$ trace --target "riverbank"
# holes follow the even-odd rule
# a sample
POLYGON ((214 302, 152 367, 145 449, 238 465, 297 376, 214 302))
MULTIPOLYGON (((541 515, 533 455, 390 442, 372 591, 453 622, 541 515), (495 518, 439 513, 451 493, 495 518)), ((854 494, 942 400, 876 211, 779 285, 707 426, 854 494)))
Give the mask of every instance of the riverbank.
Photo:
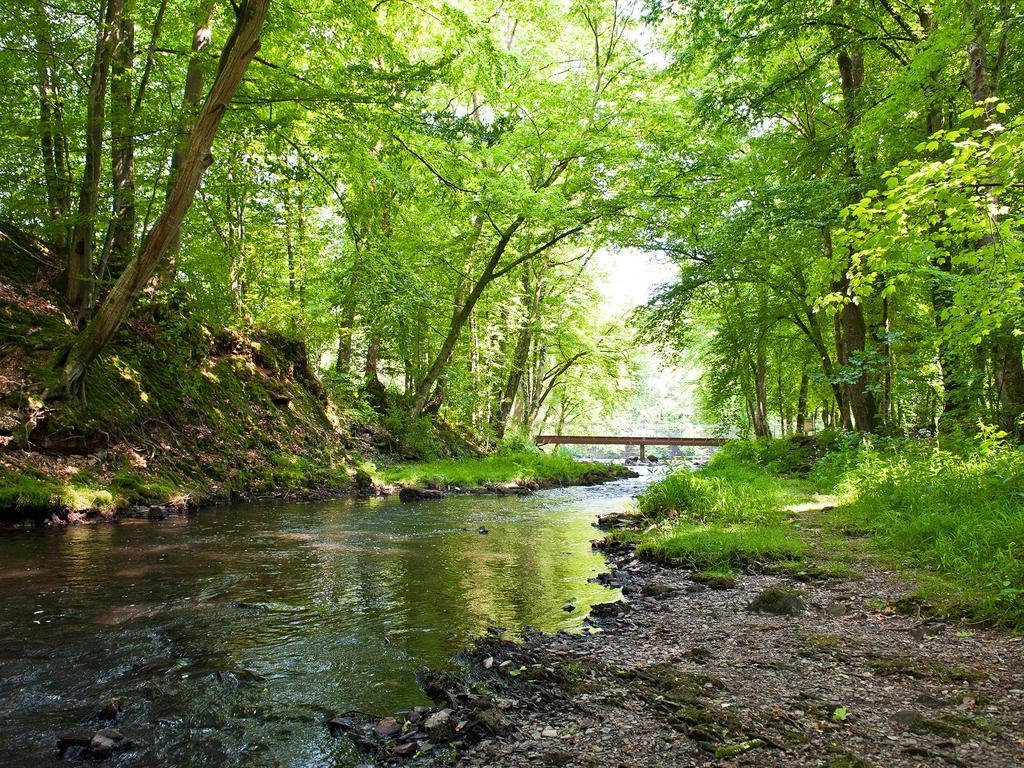
POLYGON ((858 438, 837 433, 806 439, 730 443, 701 472, 675 472, 664 481, 653 485, 637 499, 640 532, 616 533, 617 541, 636 544, 640 555, 725 576, 745 570, 800 571, 808 558, 817 559, 819 569, 844 571, 851 560, 866 560, 881 568, 898 571, 917 584, 913 598, 935 614, 1024 630, 1024 562, 1018 552, 1024 537, 1024 450, 1000 440, 926 441, 902 438, 858 438))
POLYGON ((854 578, 741 574, 729 583, 708 581, 695 572, 638 559, 629 546, 611 552, 614 582, 621 584, 631 601, 601 611, 600 634, 534 636, 519 644, 488 638, 465 656, 459 674, 464 696, 487 688, 502 719, 500 728, 462 749, 458 765, 696 766, 701 765, 828 766, 835 768, 941 765, 992 767, 1019 765, 1024 755, 1024 674, 1021 642, 998 632, 921 618, 902 610, 908 584, 889 573, 867 571, 854 578))
POLYGON ((489 636, 459 658, 453 672, 426 678, 426 689, 440 701, 436 710, 410 712, 414 721, 398 739, 360 738, 385 761, 394 756, 421 754, 424 765, 454 742, 460 766, 693 766, 698 765, 823 766, 849 768, 938 765, 993 767, 1020 765, 1024 735, 1024 649, 1019 638, 907 613, 908 584, 893 574, 868 570, 854 577, 820 576, 813 570, 787 577, 744 573, 729 581, 709 581, 696 572, 639 559, 631 546, 617 546, 609 554, 613 569, 608 584, 622 587, 630 602, 600 606, 593 621, 603 631, 593 634, 531 635, 519 643, 489 636), (427 738, 441 735, 441 745, 427 738))
MULTIPOLYGON (((999 562, 999 515, 984 548, 973 528, 1004 503, 996 489, 980 496, 978 464, 1012 466, 1017 456, 1002 449, 972 462, 939 457, 946 474, 960 478, 954 489, 917 487, 904 465, 935 461, 933 445, 844 446, 830 451, 804 440, 793 444, 734 445, 699 473, 681 472, 645 490, 635 511, 603 520, 611 530, 602 542, 613 569, 599 581, 622 590, 628 601, 596 606, 589 621, 603 630, 595 634, 528 635, 523 639, 484 638, 445 672, 423 680, 439 707, 407 714, 398 735, 376 738, 372 722, 332 724, 353 733, 359 743, 385 761, 419 754, 426 765, 453 746, 458 765, 691 766, 695 765, 822 766, 845 768, 937 765, 1010 767, 1024 758, 1024 641, 986 624, 1015 624, 1014 602, 991 592, 991 571, 959 584, 960 560, 923 570, 942 545, 933 522, 947 514, 942 504, 959 503, 958 527, 942 531, 957 541, 973 540, 976 563, 999 562), (899 537, 883 527, 854 529, 849 521, 863 518, 868 500, 887 527, 926 529, 917 505, 897 511, 910 495, 930 502, 933 537, 911 557, 899 558, 899 537), (890 487, 883 497, 874 488, 901 477, 913 490, 890 487), (876 477, 883 456, 891 468, 884 482, 876 477), (826 482, 836 495, 818 493, 826 482)), ((999 482, 1012 487, 1012 473, 1002 472, 999 482)))
POLYGON ((364 467, 382 493, 400 493, 405 500, 441 498, 446 494, 524 494, 547 488, 565 486, 592 485, 638 476, 636 472, 623 465, 600 462, 583 462, 561 453, 544 453, 537 450, 498 451, 488 456, 396 464, 380 469, 371 465, 364 467))

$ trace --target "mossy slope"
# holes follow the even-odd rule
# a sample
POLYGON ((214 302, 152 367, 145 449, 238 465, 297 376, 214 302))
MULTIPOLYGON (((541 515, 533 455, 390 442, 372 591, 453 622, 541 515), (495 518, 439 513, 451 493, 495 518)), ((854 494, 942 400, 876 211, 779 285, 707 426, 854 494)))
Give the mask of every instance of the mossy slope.
MULTIPOLYGON (((214 329, 190 318, 186 307, 164 303, 142 306, 119 332, 110 349, 90 368, 83 402, 43 403, 37 395, 52 378, 56 356, 73 334, 73 326, 60 307, 59 295, 49 290, 44 261, 36 269, 0 274, 0 409, 0 515, 8 519, 74 512, 109 514, 136 505, 167 503, 184 506, 214 499, 268 494, 324 492, 349 488, 356 474, 335 411, 316 376, 308 368, 301 343, 266 333, 241 334, 227 329, 214 329)), ((15 243, 0 234, 0 267, 16 262, 15 243)))

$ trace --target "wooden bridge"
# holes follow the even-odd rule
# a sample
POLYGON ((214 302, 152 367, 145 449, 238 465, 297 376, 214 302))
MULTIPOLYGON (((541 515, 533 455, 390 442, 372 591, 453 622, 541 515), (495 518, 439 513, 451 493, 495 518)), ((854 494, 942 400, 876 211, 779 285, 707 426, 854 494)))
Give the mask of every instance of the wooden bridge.
POLYGON ((537 445, 561 445, 565 444, 584 445, 608 445, 639 446, 639 455, 642 460, 646 458, 645 449, 647 445, 670 446, 705 447, 716 447, 725 444, 725 439, 702 437, 672 437, 650 436, 592 436, 570 435, 539 435, 534 438, 537 445))

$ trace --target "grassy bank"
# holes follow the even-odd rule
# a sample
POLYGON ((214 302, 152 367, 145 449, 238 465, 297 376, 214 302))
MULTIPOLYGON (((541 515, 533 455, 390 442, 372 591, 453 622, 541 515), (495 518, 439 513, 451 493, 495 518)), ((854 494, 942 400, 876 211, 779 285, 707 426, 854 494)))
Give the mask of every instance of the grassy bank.
POLYGON ((512 484, 545 486, 581 484, 631 476, 630 470, 620 465, 577 461, 566 454, 557 452, 548 454, 533 450, 519 450, 498 453, 484 457, 439 460, 427 462, 400 464, 381 469, 370 468, 370 473, 382 484, 442 489, 454 486, 463 489, 482 488, 512 484))
POLYGON ((920 596, 947 611, 1024 628, 1024 451, 994 442, 968 442, 938 447, 932 443, 902 439, 861 440, 826 434, 816 445, 786 441, 738 442, 727 445, 703 470, 693 473, 682 469, 649 488, 637 503, 648 530, 617 535, 635 541, 641 553, 708 571, 798 566, 800 560, 822 558, 826 549, 833 555, 862 556, 863 536, 867 537, 866 552, 892 567, 904 570, 920 584, 920 596), (835 507, 822 512, 815 494, 833 494, 835 507))
POLYGON ((712 573, 726 574, 736 569, 747 569, 771 562, 799 560, 806 546, 785 520, 784 506, 803 500, 810 493, 806 481, 779 476, 748 462, 730 446, 715 455, 708 465, 700 471, 676 470, 664 480, 653 484, 637 499, 638 510, 643 520, 644 533, 620 533, 619 537, 637 542, 639 552, 649 557, 712 573))
POLYGON ((873 549, 890 562, 910 570, 921 583, 921 596, 977 618, 1002 622, 1024 628, 1024 450, 992 442, 967 443, 940 448, 916 441, 902 440, 860 444, 824 455, 810 474, 816 484, 837 494, 840 504, 827 520, 832 528, 843 535, 869 534, 873 549))

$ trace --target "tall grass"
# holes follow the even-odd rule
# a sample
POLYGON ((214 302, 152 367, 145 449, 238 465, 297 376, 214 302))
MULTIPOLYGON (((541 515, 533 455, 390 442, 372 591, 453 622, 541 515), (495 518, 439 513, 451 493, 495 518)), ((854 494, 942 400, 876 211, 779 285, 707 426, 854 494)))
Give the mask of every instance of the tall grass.
POLYGON ((729 451, 722 451, 705 468, 696 472, 683 468, 676 469, 663 480, 649 486, 638 498, 638 511, 654 528, 634 537, 639 553, 702 570, 724 571, 749 568, 772 561, 798 559, 806 549, 794 531, 783 522, 783 506, 802 495, 797 482, 781 478, 729 451))
POLYGON ((984 442, 942 450, 919 441, 903 440, 869 444, 825 456, 811 474, 820 487, 833 487, 843 502, 833 517, 835 523, 848 531, 870 533, 881 552, 888 553, 900 563, 916 567, 923 577, 925 594, 950 600, 978 618, 1024 626, 1024 452, 1019 448, 984 442))

